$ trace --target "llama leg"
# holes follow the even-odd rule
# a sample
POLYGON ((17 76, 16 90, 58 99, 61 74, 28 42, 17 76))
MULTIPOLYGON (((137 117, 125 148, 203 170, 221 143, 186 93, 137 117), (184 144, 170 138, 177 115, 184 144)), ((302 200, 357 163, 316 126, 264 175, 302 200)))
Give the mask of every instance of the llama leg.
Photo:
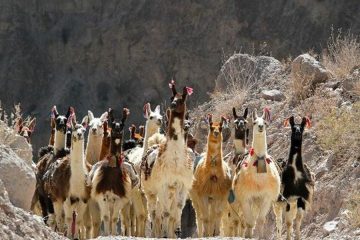
POLYGON ((299 198, 297 202, 297 213, 295 223, 296 228, 295 237, 296 240, 300 240, 301 231, 300 229, 302 221, 306 207, 306 204, 304 200, 300 198, 299 198))
POLYGON ((85 225, 86 237, 86 239, 90 239, 91 237, 91 232, 92 224, 90 212, 89 201, 85 208, 84 216, 83 217, 83 221, 85 225))
POLYGON ((279 240, 281 239, 282 231, 282 215, 284 204, 281 202, 275 202, 273 205, 273 211, 275 215, 276 223, 276 239, 279 240))
POLYGON ((72 222, 73 218, 72 214, 72 210, 71 206, 70 201, 66 200, 64 203, 63 207, 64 209, 65 221, 67 228, 66 232, 66 236, 72 238, 72 222))
POLYGON ((104 236, 108 236, 110 233, 110 215, 108 201, 107 197, 104 195, 98 197, 98 201, 97 201, 99 206, 101 218, 102 222, 103 220, 104 226, 104 236))
POLYGON ((80 201, 78 204, 77 210, 76 223, 75 227, 76 231, 75 230, 76 234, 74 235, 78 234, 78 239, 84 239, 85 235, 84 228, 85 230, 84 223, 84 216, 86 209, 86 205, 84 202, 80 201), (80 232, 79 230, 80 228, 80 232))
POLYGON ((122 235, 125 236, 130 236, 130 231, 129 233, 130 225, 130 203, 129 203, 125 205, 125 206, 121 211, 121 225, 122 235))
MULTIPOLYGON (((153 193, 148 193, 147 195, 146 193, 147 203, 147 207, 150 214, 150 222, 152 230, 151 232, 152 234, 151 238, 152 237, 159 237, 157 236, 156 235, 157 231, 156 227, 157 228, 161 227, 159 225, 158 227, 155 221, 156 217, 156 211, 157 199, 155 194, 153 193)), ((159 232, 158 234, 160 234, 159 232)))
POLYGON ((255 223, 255 218, 252 211, 251 206, 250 200, 246 200, 242 201, 242 210, 246 227, 245 232, 245 238, 252 238, 253 234, 253 231, 255 223))
POLYGON ((203 229, 202 216, 200 212, 199 201, 200 201, 196 194, 195 193, 191 193, 191 197, 192 205, 195 211, 195 215, 197 230, 197 234, 199 238, 203 237, 203 229))
POLYGON ((62 232, 64 232, 64 228, 63 207, 63 203, 59 200, 53 202, 55 218, 56 223, 57 231, 62 232))
MULTIPOLYGON (((111 224, 111 235, 117 235, 117 224, 119 219, 119 215, 120 211, 125 209, 121 209, 122 202, 121 202, 120 198, 116 197, 114 200, 114 202, 112 212, 110 216, 111 224)), ((130 236, 129 225, 127 225, 125 230, 127 235, 125 236, 130 236)), ((125 206, 129 207, 128 205, 125 206)))
POLYGON ((285 216, 285 220, 287 228, 287 240, 290 240, 292 235, 293 229, 293 220, 295 219, 297 211, 296 200, 294 203, 294 201, 289 204, 287 204, 286 209, 285 216))
POLYGON ((264 227, 266 219, 266 217, 271 207, 272 202, 267 199, 262 199, 262 201, 260 201, 259 208, 259 212, 258 217, 257 224, 259 231, 259 238, 262 239, 264 238, 264 227))
POLYGON ((92 238, 96 238, 99 236, 101 224, 101 220, 100 209, 98 204, 95 200, 91 199, 90 199, 88 203, 89 207, 89 211, 91 216, 92 226, 92 238))
POLYGON ((225 202, 222 200, 217 200, 214 205, 214 211, 215 215, 213 219, 214 219, 214 232, 215 236, 219 236, 220 234, 220 229, 221 221, 224 209, 225 202))

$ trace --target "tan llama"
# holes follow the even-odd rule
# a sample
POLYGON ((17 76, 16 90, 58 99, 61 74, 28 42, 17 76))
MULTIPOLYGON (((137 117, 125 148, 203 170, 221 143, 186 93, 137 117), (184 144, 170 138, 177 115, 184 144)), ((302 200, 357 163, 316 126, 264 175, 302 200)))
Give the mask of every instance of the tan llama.
POLYGON ((192 187, 190 194, 196 213, 197 221, 198 237, 205 237, 216 236, 220 234, 220 223, 231 185, 231 179, 230 170, 226 162, 223 161, 222 144, 222 129, 223 125, 226 120, 223 116, 220 122, 213 122, 210 114, 208 119, 209 125, 209 131, 206 151, 203 158, 198 163, 195 167, 192 187))
POLYGON ((271 206, 278 198, 280 191, 280 177, 276 165, 267 152, 266 128, 270 120, 270 111, 265 107, 262 117, 258 117, 256 110, 253 113, 253 139, 252 146, 249 152, 247 159, 242 162, 240 170, 236 175, 233 181, 233 188, 235 192, 235 200, 240 204, 246 225, 245 238, 253 238, 253 230, 256 222, 260 234, 260 238, 263 238, 263 228, 265 220, 271 206))

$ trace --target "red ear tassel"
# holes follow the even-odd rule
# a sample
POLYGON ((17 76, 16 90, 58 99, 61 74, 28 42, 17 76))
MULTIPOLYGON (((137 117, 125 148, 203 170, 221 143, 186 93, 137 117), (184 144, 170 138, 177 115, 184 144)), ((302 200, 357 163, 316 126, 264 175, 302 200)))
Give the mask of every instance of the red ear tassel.
POLYGON ((267 120, 270 124, 271 120, 271 113, 269 108, 267 107, 264 108, 265 116, 265 120, 267 120))
POLYGON ((306 126, 307 128, 311 128, 312 124, 311 125, 311 121, 309 117, 306 117, 306 126))
POLYGON ((284 122, 284 127, 287 127, 289 124, 289 118, 287 118, 284 122))
POLYGON ((193 93, 193 88, 190 87, 186 87, 187 93, 189 96, 193 93))

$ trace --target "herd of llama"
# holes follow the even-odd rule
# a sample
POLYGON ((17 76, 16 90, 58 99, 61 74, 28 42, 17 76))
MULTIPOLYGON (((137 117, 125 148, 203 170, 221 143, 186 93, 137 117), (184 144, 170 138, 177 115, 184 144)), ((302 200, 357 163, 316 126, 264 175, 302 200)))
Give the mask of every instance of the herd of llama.
MULTIPOLYGON (((272 208, 276 222, 276 239, 282 239, 283 214, 286 222, 286 239, 291 239, 293 234, 293 222, 295 222, 295 239, 301 239, 301 224, 304 214, 311 206, 314 189, 314 176, 302 158, 302 143, 303 133, 311 124, 307 117, 303 117, 299 124, 293 116, 285 119, 284 125, 291 129, 289 158, 286 163, 280 164, 268 153, 266 132, 271 122, 270 110, 266 107, 260 116, 255 108, 250 112, 247 107, 241 115, 234 107, 232 120, 224 116, 217 118, 209 113, 204 119, 208 126, 207 143, 202 154, 195 151, 196 140, 189 130, 190 122, 186 104, 194 89, 185 86, 180 93, 176 89, 175 80, 168 83, 172 94, 169 108, 163 116, 159 105, 153 111, 149 103, 145 104, 143 111, 146 123, 137 129, 135 125, 126 124, 130 109, 109 109, 97 118, 90 110, 83 119, 77 119, 74 108, 69 107, 66 114, 61 115, 55 105, 51 111, 51 123, 49 144, 39 150, 39 159, 37 163, 36 176, 37 182, 32 204, 34 212, 37 208, 48 226, 72 239, 88 239, 100 236, 117 235, 144 237, 162 237, 173 238, 180 237, 182 209, 189 198, 196 213, 197 237, 223 236, 253 238, 255 225, 258 230, 259 238, 265 238, 263 230, 267 215, 272 208), (233 157, 225 159, 223 153, 224 131, 230 128, 232 132, 233 150, 233 157), (123 136, 127 129, 131 130, 129 139, 123 140, 123 136), (252 131, 252 141, 249 145, 250 133, 252 131)), ((24 135, 29 141, 33 126, 19 126, 19 134, 24 135)))

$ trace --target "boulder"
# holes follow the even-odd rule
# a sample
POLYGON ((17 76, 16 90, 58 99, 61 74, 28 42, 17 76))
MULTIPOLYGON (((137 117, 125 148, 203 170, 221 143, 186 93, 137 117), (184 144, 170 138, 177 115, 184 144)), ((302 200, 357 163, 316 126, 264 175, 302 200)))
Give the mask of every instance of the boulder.
POLYGON ((2 180, 0 178, 0 235, 2 240, 12 240, 33 239, 37 240, 46 239, 67 239, 61 236, 54 232, 48 227, 44 223, 40 217, 32 215, 20 208, 15 207, 11 202, 11 196, 9 199, 9 195, 2 180))
POLYGON ((282 71, 282 64, 276 59, 272 57, 264 56, 254 56, 247 54, 242 54, 238 53, 233 55, 224 63, 216 80, 216 89, 226 89, 230 84, 235 83, 241 86, 241 84, 252 84, 258 81, 262 82, 267 80, 274 76, 282 71))
POLYGON ((9 147, 0 143, 0 178, 3 182, 6 188, 9 195, 10 201, 16 206, 22 208, 26 210, 30 210, 31 202, 33 194, 34 194, 36 181, 34 172, 31 166, 29 165, 23 160, 9 147))
POLYGON ((275 89, 273 90, 263 90, 261 93, 261 97, 265 99, 265 100, 280 101, 281 101, 287 98, 285 96, 281 91, 275 89))
POLYGON ((332 76, 331 72, 325 68, 322 64, 313 57, 306 53, 299 56, 293 60, 291 67, 291 71, 293 75, 301 78, 312 79, 312 83, 315 84, 319 83, 324 82, 331 78, 332 76))

